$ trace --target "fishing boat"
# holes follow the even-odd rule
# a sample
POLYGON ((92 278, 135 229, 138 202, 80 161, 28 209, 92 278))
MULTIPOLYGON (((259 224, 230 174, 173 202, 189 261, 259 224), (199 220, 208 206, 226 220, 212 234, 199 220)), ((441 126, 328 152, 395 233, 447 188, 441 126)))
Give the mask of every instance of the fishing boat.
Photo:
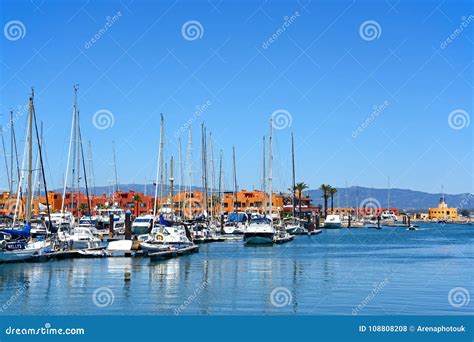
POLYGON ((324 223, 324 228, 331 229, 337 229, 342 227, 342 223, 341 218, 339 215, 327 215, 327 216, 324 223))

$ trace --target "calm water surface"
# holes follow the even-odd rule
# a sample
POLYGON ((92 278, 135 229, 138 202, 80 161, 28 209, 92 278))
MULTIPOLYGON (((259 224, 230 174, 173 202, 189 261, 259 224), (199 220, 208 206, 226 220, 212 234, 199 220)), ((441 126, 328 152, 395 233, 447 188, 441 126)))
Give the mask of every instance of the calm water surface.
POLYGON ((469 304, 464 300, 466 291, 474 297, 474 226, 423 224, 418 231, 408 231, 403 228, 326 230, 316 237, 299 236, 291 243, 270 247, 244 247, 240 241, 202 245, 200 254, 152 264, 147 258, 84 259, 23 264, 0 265, 0 314, 117 315, 158 315, 189 314, 208 315, 252 314, 343 315, 359 314, 364 315, 421 315, 474 314, 473 299, 469 304), (450 304, 448 296, 451 289, 464 288, 457 298, 465 305, 459 308, 450 304))

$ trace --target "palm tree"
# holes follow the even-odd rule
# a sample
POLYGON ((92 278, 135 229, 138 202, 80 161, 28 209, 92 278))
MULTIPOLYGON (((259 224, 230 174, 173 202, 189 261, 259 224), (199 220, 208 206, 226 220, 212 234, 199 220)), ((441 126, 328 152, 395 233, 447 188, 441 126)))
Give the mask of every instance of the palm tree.
POLYGON ((79 205, 79 210, 83 216, 84 212, 88 207, 86 204, 82 203, 79 205))
POLYGON ((334 209, 334 195, 337 193, 337 189, 336 188, 330 187, 329 194, 331 198, 331 213, 333 213, 334 209))
POLYGON ((328 207, 328 199, 330 192, 331 187, 330 185, 322 184, 320 188, 320 189, 323 193, 324 203, 324 215, 325 219, 327 217, 328 207))
POLYGON ((303 182, 299 183, 298 182, 295 186, 294 191, 298 193, 299 211, 299 216, 301 219, 302 203, 302 197, 303 191, 309 188, 308 185, 303 182))
POLYGON ((142 200, 142 199, 139 194, 134 194, 133 196, 133 200, 135 204, 135 217, 138 217, 139 215, 138 206, 140 202, 141 204, 142 200))

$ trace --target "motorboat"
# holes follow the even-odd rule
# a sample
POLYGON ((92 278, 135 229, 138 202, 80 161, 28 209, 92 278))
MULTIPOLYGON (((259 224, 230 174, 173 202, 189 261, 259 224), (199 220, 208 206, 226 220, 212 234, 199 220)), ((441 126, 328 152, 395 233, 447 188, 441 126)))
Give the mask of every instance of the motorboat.
POLYGON ((132 234, 137 235, 141 235, 150 233, 154 225, 155 220, 155 216, 151 215, 143 215, 145 216, 140 216, 135 219, 132 224, 132 234))
POLYGON ((249 226, 245 229, 243 240, 246 245, 252 245, 273 244, 275 235, 275 230, 272 223, 271 219, 267 218, 260 218, 251 220, 249 226))
POLYGON ((97 221, 97 230, 107 231, 106 232, 110 231, 110 218, 113 214, 114 224, 114 231, 118 234, 125 234, 125 213, 123 209, 119 208, 111 207, 113 208, 102 209, 98 209, 96 217, 97 221))
POLYGON ((226 222, 224 225, 223 230, 225 234, 240 234, 238 235, 244 234, 244 232, 248 223, 249 219, 247 213, 243 212, 232 212, 234 213, 230 213, 226 222))
POLYGON ((85 227, 78 227, 73 230, 72 234, 58 234, 58 238, 63 245, 69 249, 83 250, 84 249, 96 249, 101 248, 101 240, 94 235, 89 228, 85 227))
POLYGON ((327 216, 324 223, 324 228, 331 229, 337 229, 342 227, 342 223, 341 218, 339 215, 327 215, 327 216))

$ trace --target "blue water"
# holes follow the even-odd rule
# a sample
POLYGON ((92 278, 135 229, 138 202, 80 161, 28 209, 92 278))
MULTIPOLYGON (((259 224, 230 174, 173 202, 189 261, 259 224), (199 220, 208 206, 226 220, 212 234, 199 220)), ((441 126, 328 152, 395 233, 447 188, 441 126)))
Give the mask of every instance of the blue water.
POLYGON ((203 245, 199 254, 153 264, 146 258, 85 259, 0 265, 0 314, 67 315, 172 315, 176 314, 189 315, 285 315, 289 314, 304 315, 462 315, 474 313, 474 268, 474 226, 423 224, 418 231, 408 231, 404 228, 326 230, 318 236, 301 236, 287 244, 270 247, 244 247, 241 242, 228 242, 203 245), (456 295, 450 305, 449 292, 457 288, 463 288, 456 295))

